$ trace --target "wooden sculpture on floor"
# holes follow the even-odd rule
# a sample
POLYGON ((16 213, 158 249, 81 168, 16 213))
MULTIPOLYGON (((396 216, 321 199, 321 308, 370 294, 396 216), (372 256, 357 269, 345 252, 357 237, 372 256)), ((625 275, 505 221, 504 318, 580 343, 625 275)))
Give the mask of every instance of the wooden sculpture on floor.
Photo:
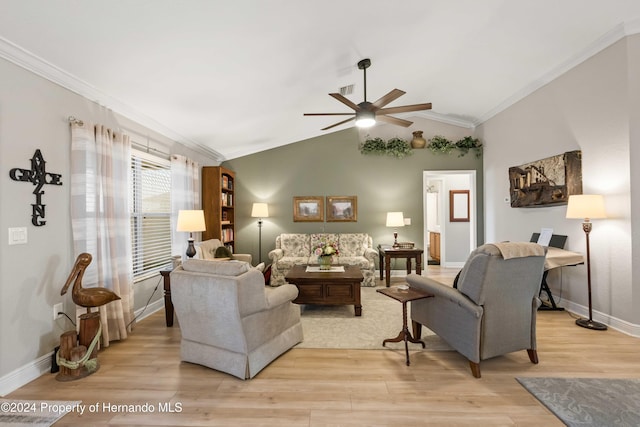
POLYGON ((91 307, 98 307, 121 298, 113 292, 105 288, 100 287, 92 288, 82 288, 82 281, 85 271, 92 260, 92 256, 88 253, 81 253, 78 257, 66 282, 61 291, 61 295, 65 294, 73 282, 72 299, 75 304, 87 308, 87 313, 80 316, 79 334, 75 330, 68 331, 61 335, 60 349, 56 357, 61 370, 55 378, 59 381, 69 381, 79 379, 96 372, 99 366, 97 355, 97 347, 101 333, 101 325, 98 311, 91 312, 91 307))

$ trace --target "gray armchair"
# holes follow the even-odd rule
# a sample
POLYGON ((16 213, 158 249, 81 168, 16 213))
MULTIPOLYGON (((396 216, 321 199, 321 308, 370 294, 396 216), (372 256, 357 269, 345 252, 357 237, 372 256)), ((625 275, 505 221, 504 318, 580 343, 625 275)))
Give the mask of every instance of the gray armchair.
POLYGON ((431 293, 434 297, 411 302, 411 314, 414 336, 420 338, 422 325, 426 326, 469 360, 472 373, 476 378, 480 378, 480 361, 511 352, 526 349, 532 363, 538 363, 536 340, 536 316, 539 305, 538 293, 544 268, 545 252, 543 247, 534 243, 501 243, 481 245, 471 253, 459 275, 456 288, 436 282, 428 277, 413 274, 406 277, 409 286, 431 293))
POLYGON ((202 365, 228 373, 242 379, 252 378, 271 362, 303 339, 299 305, 291 303, 298 296, 298 289, 292 285, 284 285, 276 288, 265 286, 263 273, 241 261, 222 261, 189 259, 171 273, 171 296, 181 331, 181 360, 202 365))

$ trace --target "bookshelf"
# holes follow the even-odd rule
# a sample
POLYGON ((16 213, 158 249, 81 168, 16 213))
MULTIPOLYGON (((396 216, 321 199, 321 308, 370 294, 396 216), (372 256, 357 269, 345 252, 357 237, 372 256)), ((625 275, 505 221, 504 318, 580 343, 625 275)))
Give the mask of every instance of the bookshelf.
POLYGON ((202 202, 205 218, 206 230, 202 234, 203 240, 214 239, 218 239, 233 252, 235 244, 235 173, 232 171, 221 166, 205 166, 202 170, 202 202))

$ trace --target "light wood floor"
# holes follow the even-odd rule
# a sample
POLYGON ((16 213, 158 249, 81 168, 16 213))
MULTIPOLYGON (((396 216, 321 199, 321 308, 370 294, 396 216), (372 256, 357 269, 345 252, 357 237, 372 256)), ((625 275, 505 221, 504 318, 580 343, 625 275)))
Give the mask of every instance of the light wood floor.
MULTIPOLYGON (((7 396, 16 399, 80 400, 86 405, 97 404, 98 410, 92 413, 65 415, 56 426, 295 426, 415 426, 419 425, 528 426, 559 426, 564 425, 517 382, 515 377, 577 377, 640 378, 640 340, 613 330, 603 332, 587 330, 575 325, 573 316, 565 312, 540 312, 538 318, 538 351, 540 363, 534 366, 523 351, 481 362, 482 379, 472 377, 467 360, 455 352, 413 351, 410 366, 406 367, 403 352, 389 350, 329 350, 295 349, 288 351, 251 380, 244 381, 204 367, 179 362, 180 327, 165 328, 163 312, 158 312, 139 323, 131 337, 124 342, 114 344, 99 353, 100 368, 97 373, 81 380, 64 383, 56 381, 54 374, 47 374, 7 396), (130 412, 109 405, 150 404, 154 413, 130 412), (181 412, 160 412, 160 405, 168 403, 181 412)), ((454 272, 429 266, 429 274, 451 282, 454 272)))

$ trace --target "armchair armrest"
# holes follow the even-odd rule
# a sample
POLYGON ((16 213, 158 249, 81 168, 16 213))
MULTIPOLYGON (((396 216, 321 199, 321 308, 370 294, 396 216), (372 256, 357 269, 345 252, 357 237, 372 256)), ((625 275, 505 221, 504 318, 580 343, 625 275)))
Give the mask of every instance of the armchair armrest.
POLYGON ((250 254, 232 254, 232 255, 231 259, 236 260, 243 261, 249 263, 251 266, 252 260, 252 255, 250 254))
POLYGON ((482 316, 483 308, 477 305, 467 297, 456 289, 438 282, 428 277, 415 274, 409 274, 406 279, 410 287, 424 291, 433 294, 435 298, 442 298, 459 306, 471 314, 476 318, 480 318, 482 316))
POLYGON ((266 286, 265 291, 267 303, 267 308, 272 308, 285 303, 292 301, 297 298, 298 294, 298 288, 295 286, 290 284, 286 284, 278 287, 272 287, 266 286))
POLYGON ((272 261, 272 263, 276 263, 279 260, 283 258, 284 254, 283 250, 279 248, 270 251, 268 255, 269 257, 272 261))

